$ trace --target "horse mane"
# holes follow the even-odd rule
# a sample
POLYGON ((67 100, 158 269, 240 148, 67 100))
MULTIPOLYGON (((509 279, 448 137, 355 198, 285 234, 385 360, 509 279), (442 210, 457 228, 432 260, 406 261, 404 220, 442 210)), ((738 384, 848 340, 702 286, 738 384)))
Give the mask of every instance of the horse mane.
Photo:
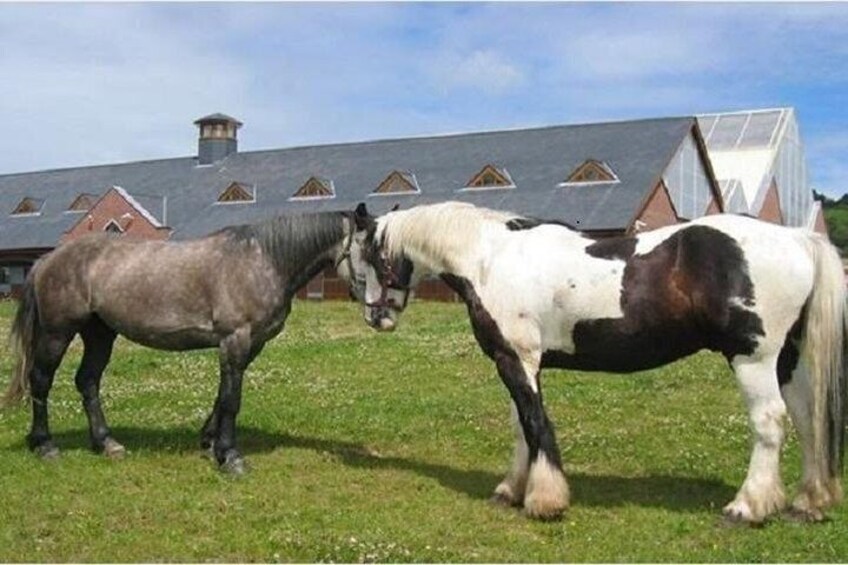
POLYGON ((345 213, 341 212, 319 212, 321 213, 281 215, 255 223, 227 227, 215 233, 228 236, 233 243, 241 244, 255 241, 266 256, 270 258, 276 270, 287 278, 296 272, 310 266, 316 259, 345 237, 344 223, 345 213))
POLYGON ((486 225, 493 224, 506 225, 508 221, 516 218, 515 214, 507 213, 479 207, 466 203, 450 201, 435 204, 425 205, 389 213, 378 219, 377 238, 382 239, 384 248, 392 259, 397 258, 410 251, 439 262, 462 256, 479 237, 480 230, 486 225))

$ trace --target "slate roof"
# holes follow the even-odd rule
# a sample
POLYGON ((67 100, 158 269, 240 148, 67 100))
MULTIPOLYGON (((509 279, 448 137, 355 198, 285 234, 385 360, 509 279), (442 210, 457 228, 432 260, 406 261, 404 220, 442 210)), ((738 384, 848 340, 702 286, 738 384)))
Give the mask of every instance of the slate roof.
POLYGON ((562 220, 586 230, 626 230, 678 148, 697 122, 690 117, 564 126, 339 144, 234 153, 212 165, 197 165, 197 157, 189 157, 5 175, 0 175, 0 249, 53 247, 64 232, 79 219, 79 213, 66 213, 67 207, 82 192, 102 194, 112 186, 121 186, 163 224, 172 228, 174 240, 200 236, 229 225, 250 222, 279 213, 351 209, 364 200, 373 213, 382 213, 398 202, 404 207, 453 199, 541 218, 562 220), (589 158, 606 163, 620 180, 616 183, 562 185, 570 173, 589 158), (508 169, 516 188, 460 190, 487 164, 508 169), (369 195, 394 170, 413 174, 421 191, 417 194, 369 195), (312 176, 331 180, 336 193, 333 198, 290 200, 291 196, 312 176), (216 204, 218 195, 234 181, 254 186, 256 202, 216 204), (25 195, 46 200, 40 217, 13 218, 8 215, 25 195))

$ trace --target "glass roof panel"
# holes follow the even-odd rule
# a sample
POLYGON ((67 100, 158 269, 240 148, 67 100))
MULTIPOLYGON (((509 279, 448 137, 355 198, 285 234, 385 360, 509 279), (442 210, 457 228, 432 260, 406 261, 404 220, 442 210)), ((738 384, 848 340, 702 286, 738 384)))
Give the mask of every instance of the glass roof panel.
POLYGON ((782 111, 776 109, 776 111, 756 113, 750 114, 750 119, 746 128, 738 145, 739 148, 758 147, 768 147, 774 132, 780 121, 782 111))
POLYGON ((720 115, 708 142, 708 148, 715 150, 730 149, 735 147, 745 125, 749 117, 749 114, 730 114, 728 115, 720 115))

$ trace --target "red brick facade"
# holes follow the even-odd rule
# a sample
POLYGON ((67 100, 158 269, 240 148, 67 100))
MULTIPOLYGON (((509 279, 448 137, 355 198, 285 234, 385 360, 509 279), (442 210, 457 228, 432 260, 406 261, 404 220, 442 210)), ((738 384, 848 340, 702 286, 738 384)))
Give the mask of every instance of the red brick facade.
POLYGON ((765 198, 763 204, 758 215, 759 219, 776 224, 783 225, 784 221, 782 214, 778 190, 776 182, 773 179, 765 198))
POLYGON ((80 219, 62 237, 63 242, 91 233, 105 231, 110 222, 114 222, 120 229, 125 237, 144 239, 167 239, 170 234, 170 228, 154 225, 135 205, 126 199, 119 190, 113 188, 108 191, 86 212, 80 213, 80 219))
POLYGON ((680 221, 675 210, 672 202, 664 183, 658 183, 645 206, 630 231, 647 231, 666 226, 675 224, 680 221))

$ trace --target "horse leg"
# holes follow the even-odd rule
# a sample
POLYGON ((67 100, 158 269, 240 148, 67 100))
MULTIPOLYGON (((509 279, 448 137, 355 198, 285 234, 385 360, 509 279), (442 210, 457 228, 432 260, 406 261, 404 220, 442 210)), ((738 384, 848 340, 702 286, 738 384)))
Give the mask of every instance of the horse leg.
MULTIPOLYGON (((214 403, 213 408, 201 429, 201 438, 200 445, 202 450, 207 450, 212 457, 215 457, 214 449, 215 441, 218 435, 221 409, 221 391, 219 386, 219 391, 214 403)), ((247 364, 258 355, 264 346, 264 343, 260 344, 253 344, 249 354, 249 360, 247 364)))
POLYGON ((529 449, 524 437, 524 433, 517 408, 514 402, 510 402, 511 413, 515 438, 515 444, 512 468, 504 479, 496 488, 491 500, 495 503, 510 506, 519 506, 523 504, 529 468, 529 449))
MULTIPOLYGON (((509 391, 518 413, 518 417, 527 447, 527 461, 531 462, 526 474, 526 489, 523 493, 523 501, 525 512, 532 517, 544 519, 558 518, 569 505, 569 490, 563 471, 552 425, 544 410, 539 382, 539 364, 523 362, 514 354, 505 353, 495 356, 498 372, 509 391)), ((512 473, 497 487, 501 489, 495 496, 508 495, 513 496, 512 503, 519 504, 522 492, 517 489, 521 485, 515 479, 520 478, 523 473, 521 468, 517 474, 512 473), (504 486, 515 489, 509 493, 504 486)), ((521 467, 523 457, 520 452, 521 446, 516 445, 516 465, 521 467)))
POLYGON ((213 408, 201 429, 201 438, 200 445, 202 450, 210 450, 214 445, 214 441, 218 434, 220 407, 220 396, 217 396, 213 408))
POLYGON ((47 333, 39 331, 36 337, 35 354, 32 368, 28 376, 32 403, 32 412, 33 416, 31 429, 26 439, 29 447, 34 453, 45 459, 56 458, 60 452, 53 442, 49 431, 48 396, 54 380, 55 373, 73 336, 59 333, 47 333))
POLYGON ((100 386, 102 374, 110 359, 116 333, 98 318, 94 317, 81 329, 80 333, 84 346, 83 358, 75 376, 75 384, 82 398, 83 405, 88 421, 92 448, 97 452, 101 452, 110 457, 118 458, 125 454, 125 448, 111 437, 111 433, 102 410, 100 395, 100 386))
POLYGON ((246 326, 237 330, 222 340, 219 346, 220 380, 216 407, 210 417, 213 421, 216 410, 218 414, 217 423, 217 435, 214 441, 213 449, 216 460, 224 472, 236 475, 242 474, 245 470, 244 460, 236 448, 236 419, 240 409, 243 372, 260 348, 254 347, 251 343, 250 327, 246 326))
POLYGON ((756 358, 737 356, 732 363, 738 381, 749 410, 749 419, 753 434, 754 443, 747 476, 734 500, 724 508, 724 515, 730 521, 754 523, 760 523, 768 516, 784 506, 785 496, 779 470, 780 449, 784 437, 783 422, 786 412, 786 407, 781 396, 776 373, 777 355, 756 358))
POLYGON ((839 502, 842 497, 842 490, 838 479, 831 477, 825 464, 817 463, 815 452, 815 440, 813 428, 813 418, 814 410, 812 385, 804 363, 800 363, 791 373, 782 377, 781 391, 799 439, 802 461, 802 477, 801 484, 791 506, 792 514, 801 519, 811 521, 822 521, 824 517, 823 510, 839 502))
POLYGON ((217 396, 211 412, 205 421, 200 433, 201 437, 200 443, 201 449, 206 450, 214 455, 213 448, 218 433, 220 413, 220 398, 217 396))

